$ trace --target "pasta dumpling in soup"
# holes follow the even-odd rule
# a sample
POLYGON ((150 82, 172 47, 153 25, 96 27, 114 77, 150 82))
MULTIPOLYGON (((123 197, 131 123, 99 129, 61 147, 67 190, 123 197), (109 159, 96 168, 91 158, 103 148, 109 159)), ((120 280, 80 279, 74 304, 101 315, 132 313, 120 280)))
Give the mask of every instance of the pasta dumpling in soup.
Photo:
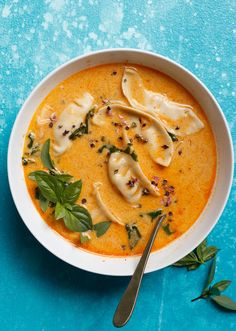
POLYGON ((160 249, 186 232, 195 222, 206 205, 212 190, 216 173, 216 148, 213 134, 208 121, 201 107, 188 91, 175 81, 162 73, 143 66, 118 63, 99 66, 79 72, 66 79, 53 89, 37 108, 26 133, 22 160, 27 188, 34 204, 45 222, 54 230, 79 248, 106 255, 120 256, 141 254, 155 223, 162 214, 166 216, 152 250, 160 249))

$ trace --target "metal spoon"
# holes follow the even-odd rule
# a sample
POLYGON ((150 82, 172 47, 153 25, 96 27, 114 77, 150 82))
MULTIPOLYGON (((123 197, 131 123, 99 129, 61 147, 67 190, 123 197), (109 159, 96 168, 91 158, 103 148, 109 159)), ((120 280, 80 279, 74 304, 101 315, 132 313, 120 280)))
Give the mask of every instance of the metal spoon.
POLYGON ((141 258, 131 279, 128 286, 125 291, 118 305, 113 318, 113 325, 116 327, 123 327, 129 320, 131 316, 134 309, 137 298, 141 283, 144 272, 154 241, 162 223, 166 215, 160 216, 155 225, 149 240, 146 246, 141 258))

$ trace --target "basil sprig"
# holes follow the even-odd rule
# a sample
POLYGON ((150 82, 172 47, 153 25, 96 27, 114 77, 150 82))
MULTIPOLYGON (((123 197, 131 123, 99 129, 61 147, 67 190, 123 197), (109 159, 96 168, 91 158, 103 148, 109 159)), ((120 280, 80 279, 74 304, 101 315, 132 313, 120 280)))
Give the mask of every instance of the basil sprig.
POLYGON ((213 300, 216 304, 226 309, 236 311, 236 302, 234 301, 230 298, 225 295, 221 295, 222 292, 227 289, 231 282, 230 280, 223 280, 216 283, 212 286, 211 285, 212 282, 214 278, 216 262, 215 257, 212 262, 208 277, 206 283, 206 284, 200 296, 197 297, 191 300, 192 302, 201 299, 209 299, 213 300))
MULTIPOLYGON (((63 219, 66 227, 72 231, 79 232, 84 232, 90 230, 92 230, 93 226, 91 216, 87 210, 83 207, 76 204, 75 203, 79 197, 81 192, 82 184, 81 180, 76 181, 72 183, 61 181, 60 176, 55 176, 44 171, 36 171, 29 174, 29 177, 37 182, 38 187, 39 191, 39 200, 41 200, 40 195, 46 200, 44 204, 48 206, 49 202, 56 204, 55 209, 55 216, 56 220, 63 219)), ((42 208, 41 203, 40 204, 43 211, 46 211, 46 208, 42 208)))
POLYGON ((127 154, 131 156, 134 161, 138 161, 138 157, 135 151, 133 150, 132 145, 133 144, 128 143, 126 148, 125 149, 121 149, 115 146, 116 145, 109 144, 105 144, 98 149, 98 153, 102 153, 104 149, 108 149, 110 153, 111 154, 117 152, 122 152, 127 154))
POLYGON ((180 267, 187 267, 188 271, 197 269, 200 265, 215 257, 217 253, 219 250, 217 247, 213 246, 207 246, 207 239, 205 239, 196 249, 180 260, 173 264, 173 266, 180 267))

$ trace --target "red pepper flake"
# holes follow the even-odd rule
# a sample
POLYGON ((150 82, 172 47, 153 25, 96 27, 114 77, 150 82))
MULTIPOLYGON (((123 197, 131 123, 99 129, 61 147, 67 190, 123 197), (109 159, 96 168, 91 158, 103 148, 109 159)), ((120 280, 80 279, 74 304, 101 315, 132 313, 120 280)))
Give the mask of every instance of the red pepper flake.
POLYGON ((55 122, 57 121, 56 113, 53 113, 50 117, 50 121, 55 122))
POLYGON ((180 155, 182 154, 182 150, 180 149, 178 152, 179 156, 180 155))
POLYGON ((161 146, 164 150, 168 149, 169 147, 169 146, 165 144, 161 146))
POLYGON ((63 126, 64 125, 58 125, 58 129, 61 129, 63 126))
POLYGON ((134 138, 139 142, 143 143, 147 143, 148 141, 149 140, 143 137, 143 136, 139 134, 135 134, 134 138))
POLYGON ((130 177, 132 178, 125 184, 131 188, 135 186, 135 185, 138 181, 138 178, 134 177, 130 177))
POLYGON ((118 173, 118 169, 115 169, 114 172, 114 174, 117 174, 118 173))
POLYGON ((111 74, 111 76, 115 76, 117 73, 117 71, 113 71, 111 74))
POLYGON ((109 103, 110 102, 109 99, 102 99, 102 102, 104 105, 109 103))
POLYGON ((81 202, 82 204, 86 204, 87 201, 84 197, 81 202))
POLYGON ((107 106, 106 114, 109 116, 112 116, 112 110, 110 106, 107 106))
POLYGON ((49 128, 52 128, 53 126, 53 122, 50 122, 49 124, 49 128))
POLYGON ((64 136, 66 136, 69 132, 69 130, 64 130, 63 135, 64 136))
POLYGON ((150 191, 146 188, 145 187, 142 191, 142 195, 144 195, 145 196, 150 194, 150 191))
POLYGON ((129 130, 129 126, 127 126, 126 125, 125 130, 129 130))
POLYGON ((181 128, 178 126, 176 126, 175 130, 179 130, 181 128))

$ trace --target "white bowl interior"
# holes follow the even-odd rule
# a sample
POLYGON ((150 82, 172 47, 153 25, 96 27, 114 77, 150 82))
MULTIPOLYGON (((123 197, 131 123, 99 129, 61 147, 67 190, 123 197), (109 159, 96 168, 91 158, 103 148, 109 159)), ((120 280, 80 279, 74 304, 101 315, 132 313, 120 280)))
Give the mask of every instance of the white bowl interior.
POLYGON ((26 225, 39 242, 55 255, 72 265, 88 271, 110 275, 132 275, 140 257, 115 257, 98 255, 75 247, 48 226, 41 218, 34 206, 28 193, 25 183, 21 159, 25 134, 33 114, 39 104, 54 87, 64 79, 77 72, 84 69, 106 63, 126 62, 144 65, 163 72, 173 78, 187 89, 198 101, 205 112, 213 129, 216 141, 218 158, 217 176, 212 194, 205 209, 193 226, 182 236, 164 248, 151 254, 146 268, 146 272, 157 270, 172 264, 193 250, 208 234, 214 226, 222 212, 227 200, 232 182, 233 168, 233 151, 231 137, 223 114, 215 99, 204 85, 186 69, 170 60, 159 55, 143 51, 128 49, 112 49, 93 53, 75 59, 58 68, 43 80, 34 90, 26 101, 18 115, 13 128, 10 140, 8 154, 8 173, 10 186, 14 201, 21 216, 26 225))

